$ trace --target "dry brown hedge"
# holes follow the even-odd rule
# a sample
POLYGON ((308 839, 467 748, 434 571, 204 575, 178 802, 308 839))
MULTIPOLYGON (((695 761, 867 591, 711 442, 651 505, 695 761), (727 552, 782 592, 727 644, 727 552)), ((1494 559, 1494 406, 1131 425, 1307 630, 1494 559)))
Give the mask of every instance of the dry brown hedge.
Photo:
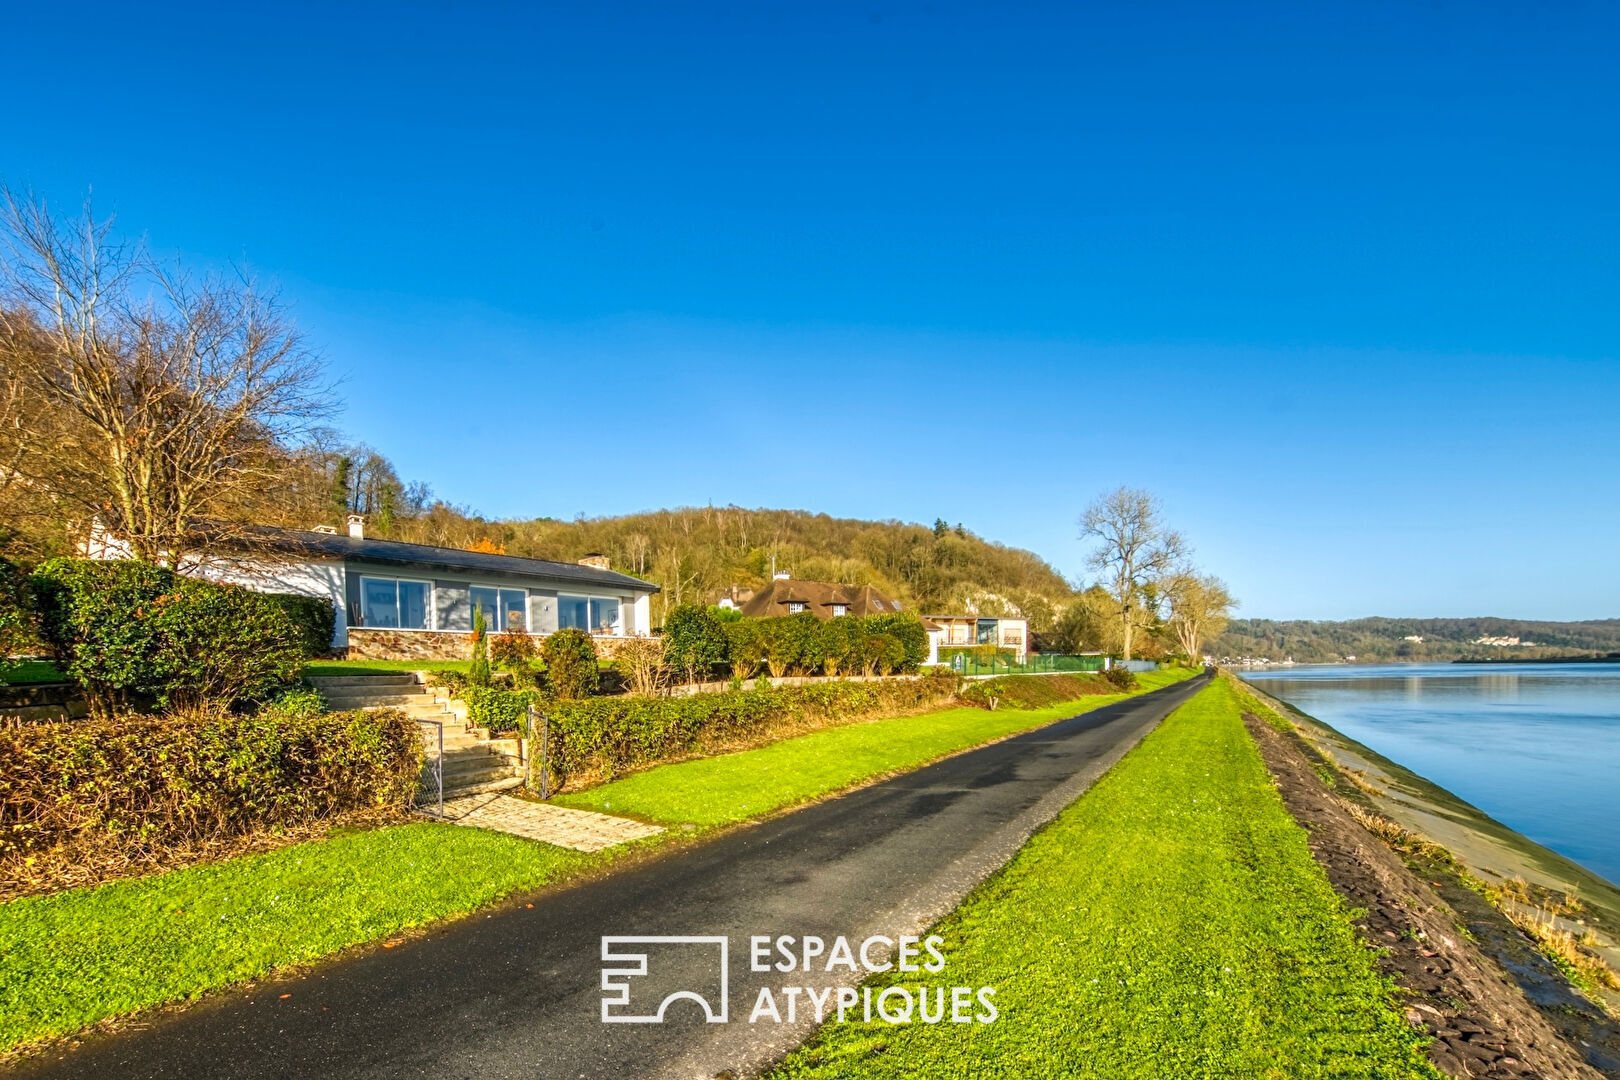
POLYGON ((30 725, 0 733, 0 896, 36 890, 57 878, 94 881, 98 865, 132 869, 169 864, 180 853, 227 847, 237 840, 267 833, 297 831, 350 814, 396 810, 408 805, 420 773, 423 751, 416 725, 397 710, 298 716, 225 714, 30 725))

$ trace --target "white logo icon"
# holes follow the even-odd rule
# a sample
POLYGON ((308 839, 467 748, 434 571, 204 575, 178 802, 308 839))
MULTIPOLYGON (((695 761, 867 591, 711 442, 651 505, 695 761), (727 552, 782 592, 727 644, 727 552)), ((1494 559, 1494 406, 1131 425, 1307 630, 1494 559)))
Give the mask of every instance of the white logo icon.
POLYGON ((722 936, 606 936, 602 939, 602 986, 603 992, 601 1018, 603 1023, 662 1023, 670 1003, 682 999, 694 1001, 702 1007, 707 1023, 726 1023, 728 1013, 728 939, 722 936), (718 970, 718 1006, 701 992, 683 989, 667 994, 652 1013, 633 1013, 628 1010, 632 995, 631 977, 647 976, 649 963, 647 951, 628 951, 626 947, 648 945, 704 946, 716 950, 718 970), (615 1013, 615 1007, 624 1007, 627 1011, 615 1013), (609 962, 627 966, 610 967, 609 962))

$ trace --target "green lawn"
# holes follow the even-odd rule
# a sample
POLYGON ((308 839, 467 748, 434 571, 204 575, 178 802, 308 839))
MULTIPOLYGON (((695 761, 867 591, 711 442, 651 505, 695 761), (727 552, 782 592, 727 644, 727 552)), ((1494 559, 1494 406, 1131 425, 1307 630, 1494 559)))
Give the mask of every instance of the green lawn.
POLYGON ((940 925, 948 964, 940 974, 879 978, 873 985, 994 986, 999 1018, 993 1024, 830 1024, 777 1068, 772 1080, 961 1076, 1143 1078, 1434 1078, 1417 1037, 1399 1016, 1369 952, 1356 938, 1347 913, 1307 849, 1305 832, 1286 813, 1245 730, 1230 687, 1218 682, 1176 713, 940 925))
MULTIPOLYGON (((798 804, 882 775, 916 768, 939 757, 1121 700, 1126 694, 1099 696, 1036 710, 958 708, 929 713, 833 727, 747 751, 657 767, 585 791, 555 797, 554 803, 661 822, 717 826, 745 820, 798 804)), ((1143 692, 1192 676, 1191 669, 1148 672, 1139 678, 1143 692)))
POLYGON ((46 660, 25 660, 6 670, 0 677, 0 684, 18 685, 66 681, 65 677, 52 661, 46 660))
POLYGON ((233 860, 47 896, 23 898, 0 905, 0 1048, 78 1029, 103 1018, 197 995, 203 990, 259 976, 432 921, 476 909, 514 891, 539 887, 601 859, 497 833, 437 823, 419 823, 345 834, 233 860))
POLYGON ((311 661, 304 667, 303 675, 319 677, 354 675, 390 674, 422 670, 427 671, 452 670, 466 672, 470 666, 470 661, 441 661, 416 659, 412 660, 325 660, 311 661))

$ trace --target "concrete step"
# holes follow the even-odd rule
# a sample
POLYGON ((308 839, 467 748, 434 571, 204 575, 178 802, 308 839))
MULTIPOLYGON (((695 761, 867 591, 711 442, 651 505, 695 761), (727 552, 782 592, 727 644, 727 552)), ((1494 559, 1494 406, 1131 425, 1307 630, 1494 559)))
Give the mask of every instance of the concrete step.
MULTIPOLYGON (((447 786, 443 796, 448 799, 472 795, 493 793, 521 787, 523 783, 522 777, 513 777, 460 786, 453 789, 447 786)), ((431 791, 419 793, 419 805, 431 806, 428 800, 432 799, 436 792, 431 791)))
POLYGON ((324 691, 328 689, 337 690, 344 688, 379 689, 403 686, 420 686, 413 672, 402 672, 395 674, 328 676, 306 676, 305 682, 324 691))
MULTIPOLYGON (((483 768, 462 770, 452 773, 447 771, 444 778, 446 790, 471 784, 492 781, 521 775, 521 771, 516 766, 507 764, 494 764, 483 768)), ((432 783, 431 775, 425 779, 429 787, 432 783)))
POLYGON ((386 694, 380 693, 353 694, 345 693, 326 694, 322 693, 331 708, 336 711, 361 708, 399 707, 435 703, 424 694, 403 692, 386 694))
MULTIPOLYGON (((518 759, 512 755, 490 753, 473 756, 454 756, 447 754, 444 762, 443 773, 448 783, 450 778, 492 770, 504 770, 510 772, 521 767, 518 759)), ((430 762, 424 772, 429 774, 432 770, 430 762)))

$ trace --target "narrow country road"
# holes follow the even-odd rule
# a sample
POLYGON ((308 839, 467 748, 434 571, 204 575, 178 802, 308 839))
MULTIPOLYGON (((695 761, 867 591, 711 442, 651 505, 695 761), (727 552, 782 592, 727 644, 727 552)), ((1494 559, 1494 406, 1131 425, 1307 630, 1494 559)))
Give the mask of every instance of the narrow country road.
MULTIPOLYGON (((809 1034, 815 1019, 802 996, 794 1020, 749 1022, 760 987, 853 985, 859 978, 841 970, 755 973, 750 970, 749 935, 847 937, 854 945, 871 935, 915 934, 945 913, 1175 708, 1208 682, 1207 675, 1054 724, 592 881, 456 922, 391 950, 374 949, 301 977, 229 993, 117 1036, 93 1038, 74 1051, 22 1062, 19 1075, 105 1079, 163 1078, 566 1078, 751 1075, 809 1034), (675 1000, 662 1024, 603 1023, 602 937, 613 935, 728 937, 729 1018, 709 1024, 695 1001, 675 1000)), ((685 988, 719 1003, 718 943, 648 945, 649 974, 623 977, 632 989, 622 1013, 653 1012, 668 993, 685 988)), ((954 986, 948 966, 931 984, 954 986)))

